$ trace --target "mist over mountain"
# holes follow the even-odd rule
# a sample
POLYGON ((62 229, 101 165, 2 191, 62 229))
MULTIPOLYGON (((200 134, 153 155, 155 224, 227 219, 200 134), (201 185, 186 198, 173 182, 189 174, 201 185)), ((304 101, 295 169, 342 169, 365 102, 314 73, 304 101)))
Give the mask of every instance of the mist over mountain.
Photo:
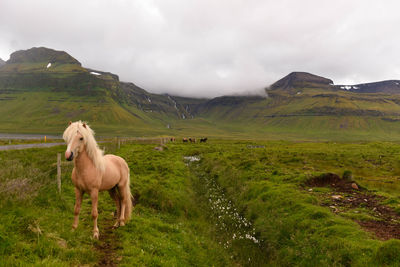
POLYGON ((47 46, 68 52, 88 68, 104 70, 117 74, 122 81, 132 82, 152 93, 187 96, 210 97, 234 94, 266 87, 294 70, 305 71, 326 77, 344 85, 395 79, 399 77, 400 52, 397 48, 400 37, 397 33, 400 19, 398 15, 399 3, 395 1, 335 1, 325 2, 310 0, 305 4, 298 1, 175 1, 122 1, 112 4, 106 1, 87 2, 77 1, 49 1, 3 0, 0 8, 3 12, 0 18, 0 35, 3 41, 0 47, 0 57, 6 60, 13 51, 36 46, 47 46))

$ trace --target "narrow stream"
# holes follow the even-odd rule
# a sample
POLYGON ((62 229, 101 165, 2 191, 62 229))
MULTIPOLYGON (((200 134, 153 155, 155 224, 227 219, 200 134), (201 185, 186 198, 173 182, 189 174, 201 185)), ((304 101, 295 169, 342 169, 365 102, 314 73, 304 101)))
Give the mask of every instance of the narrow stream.
MULTIPOLYGON (((207 202, 206 208, 210 217, 210 223, 214 224, 215 228, 217 231, 219 243, 221 245, 226 249, 232 252, 232 258, 239 253, 232 251, 245 247, 249 250, 260 250, 262 242, 256 236, 256 230, 252 224, 248 219, 241 215, 234 203, 225 195, 223 188, 219 185, 215 179, 201 172, 199 164, 200 158, 197 156, 191 156, 189 157, 183 157, 186 164, 195 170, 198 181, 198 186, 197 190, 202 194, 202 198, 207 202)), ((254 263, 252 257, 258 253, 249 253, 246 257, 246 265, 254 263)))

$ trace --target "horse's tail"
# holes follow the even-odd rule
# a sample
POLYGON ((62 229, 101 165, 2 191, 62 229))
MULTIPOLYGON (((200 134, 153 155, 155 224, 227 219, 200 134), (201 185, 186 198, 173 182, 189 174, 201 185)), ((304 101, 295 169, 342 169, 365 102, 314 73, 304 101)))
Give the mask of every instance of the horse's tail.
POLYGON ((124 215, 125 215, 125 222, 127 222, 131 217, 131 215, 133 207, 133 197, 131 193, 130 186, 130 175, 129 166, 128 168, 128 174, 127 185, 125 186, 125 190, 126 190, 125 194, 127 198, 124 215))

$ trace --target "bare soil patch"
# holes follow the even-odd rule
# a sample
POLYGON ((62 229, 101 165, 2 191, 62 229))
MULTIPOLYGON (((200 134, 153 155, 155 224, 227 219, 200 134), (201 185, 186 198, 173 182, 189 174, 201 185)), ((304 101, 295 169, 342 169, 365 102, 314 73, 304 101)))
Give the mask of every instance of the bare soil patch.
POLYGON ((117 230, 113 228, 113 224, 114 220, 113 216, 107 216, 106 214, 104 220, 103 229, 100 229, 100 234, 99 241, 95 245, 95 250, 99 252, 101 256, 100 257, 99 261, 96 266, 118 266, 118 263, 121 261, 122 257, 118 255, 118 252, 121 248, 119 244, 120 243, 118 237, 115 232, 117 230))
POLYGON ((330 207, 332 212, 340 214, 342 212, 354 211, 360 208, 365 209, 371 217, 376 218, 369 220, 364 219, 362 220, 355 219, 356 222, 366 231, 374 233, 378 239, 387 240, 393 238, 400 239, 400 215, 392 208, 381 203, 387 198, 378 195, 368 190, 357 185, 358 189, 353 188, 354 181, 347 181, 332 173, 328 173, 317 177, 314 177, 306 181, 305 185, 311 187, 329 187, 333 190, 331 192, 322 194, 323 202, 321 205, 330 207))
POLYGON ((313 187, 323 187, 330 186, 333 188, 342 192, 352 192, 353 190, 352 186, 353 181, 347 181, 341 178, 336 174, 331 173, 327 173, 316 177, 314 177, 310 179, 304 183, 308 186, 313 187))
MULTIPOLYGON (((114 229, 113 226, 117 218, 116 215, 116 210, 110 216, 104 215, 104 224, 102 225, 103 229, 100 229, 100 234, 99 241, 95 245, 95 250, 99 252, 101 256, 96 266, 112 266, 110 267, 118 266, 119 262, 123 259, 119 252, 122 248, 120 245, 120 241, 116 233, 117 229, 114 229)), ((133 208, 135 207, 140 197, 139 193, 135 195, 132 199, 133 208)))

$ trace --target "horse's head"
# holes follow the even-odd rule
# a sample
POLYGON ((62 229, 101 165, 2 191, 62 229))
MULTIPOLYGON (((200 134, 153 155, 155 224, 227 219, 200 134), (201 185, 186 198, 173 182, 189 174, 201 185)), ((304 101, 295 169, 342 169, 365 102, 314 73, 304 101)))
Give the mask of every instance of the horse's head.
POLYGON ((65 131, 63 135, 63 138, 67 144, 67 148, 65 152, 65 157, 68 161, 72 161, 74 157, 76 157, 85 149, 85 145, 86 143, 84 131, 87 131, 87 127, 86 124, 79 121, 80 122, 73 122, 75 123, 70 122, 69 126, 65 131))

